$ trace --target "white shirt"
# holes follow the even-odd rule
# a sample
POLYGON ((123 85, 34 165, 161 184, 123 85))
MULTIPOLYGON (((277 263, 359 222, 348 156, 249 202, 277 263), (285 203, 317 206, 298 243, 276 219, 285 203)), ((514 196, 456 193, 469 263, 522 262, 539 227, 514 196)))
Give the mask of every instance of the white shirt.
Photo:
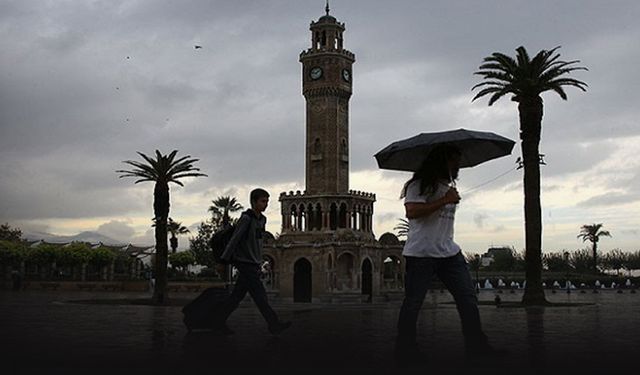
MULTIPOLYGON (((409 229, 406 242, 402 251, 403 256, 444 258, 456 255, 462 249, 453 241, 454 229, 454 221, 456 204, 447 204, 429 215, 411 219, 409 219, 409 229)), ((423 196, 420 191, 420 181, 416 180, 411 182, 407 188, 405 199, 405 203, 430 203, 443 197, 450 187, 443 183, 439 183, 435 192, 430 192, 430 188, 427 187, 427 192, 423 196)))

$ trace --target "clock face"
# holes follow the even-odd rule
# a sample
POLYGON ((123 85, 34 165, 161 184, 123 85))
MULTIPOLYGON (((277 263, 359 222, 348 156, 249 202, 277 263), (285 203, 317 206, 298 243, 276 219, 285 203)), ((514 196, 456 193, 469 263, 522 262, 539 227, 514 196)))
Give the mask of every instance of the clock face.
POLYGON ((351 75, 349 70, 347 69, 343 69, 342 72, 342 77, 344 81, 349 82, 350 82, 351 75))
POLYGON ((311 79, 316 80, 322 77, 323 72, 321 68, 319 67, 315 67, 311 69, 309 74, 311 79))

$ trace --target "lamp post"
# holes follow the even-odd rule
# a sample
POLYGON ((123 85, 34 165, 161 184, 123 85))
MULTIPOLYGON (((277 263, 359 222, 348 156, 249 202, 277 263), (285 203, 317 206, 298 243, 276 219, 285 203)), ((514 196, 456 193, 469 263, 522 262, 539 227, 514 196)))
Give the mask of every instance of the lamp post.
POLYGON ((565 266, 566 276, 566 285, 567 293, 571 293, 570 289, 569 278, 569 261, 568 263, 569 256, 569 252, 565 250, 564 255, 565 266))
POLYGON ((479 293, 479 275, 480 260, 480 256, 477 254, 475 254, 475 267, 476 279, 476 283, 475 290, 476 288, 476 293, 479 293))

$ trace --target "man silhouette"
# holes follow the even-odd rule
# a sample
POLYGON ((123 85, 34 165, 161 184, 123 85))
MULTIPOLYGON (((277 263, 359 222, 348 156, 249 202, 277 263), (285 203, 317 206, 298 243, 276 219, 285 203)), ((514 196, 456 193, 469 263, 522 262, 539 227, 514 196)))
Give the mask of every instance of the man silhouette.
POLYGON ((263 262, 262 253, 262 246, 267 218, 262 213, 266 210, 269 200, 269 193, 263 189, 257 188, 250 192, 251 208, 242 213, 235 230, 221 257, 222 259, 230 262, 238 271, 238 276, 233 291, 222 304, 217 322, 217 328, 226 334, 233 334, 232 330, 227 326, 226 321, 232 312, 237 308, 244 297, 249 293, 268 325, 269 333, 278 334, 291 326, 291 322, 281 322, 275 312, 268 303, 266 291, 260 278, 260 267, 263 262))

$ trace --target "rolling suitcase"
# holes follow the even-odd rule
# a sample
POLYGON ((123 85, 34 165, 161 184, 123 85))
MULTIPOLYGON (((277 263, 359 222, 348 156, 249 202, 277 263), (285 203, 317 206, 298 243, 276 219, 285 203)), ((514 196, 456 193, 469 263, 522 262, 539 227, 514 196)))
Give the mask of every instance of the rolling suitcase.
POLYGON ((213 287, 205 290, 197 297, 182 308, 183 316, 184 314, 183 321, 189 331, 196 329, 212 329, 215 322, 216 313, 221 307, 229 292, 227 288, 217 288, 213 287))

